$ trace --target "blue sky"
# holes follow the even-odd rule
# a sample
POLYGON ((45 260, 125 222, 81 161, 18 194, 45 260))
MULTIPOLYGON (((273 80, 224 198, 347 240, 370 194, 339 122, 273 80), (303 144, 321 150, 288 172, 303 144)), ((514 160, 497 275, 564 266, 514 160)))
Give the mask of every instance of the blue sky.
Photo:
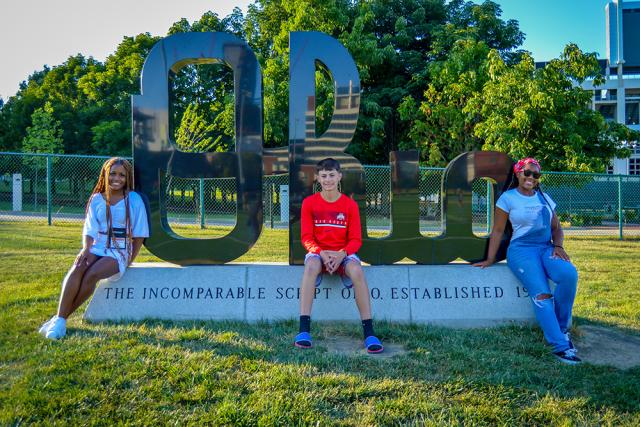
MULTIPOLYGON (((198 19, 206 10, 212 10, 225 17, 236 5, 245 10, 251 0, 59 0, 0 0, 0 26, 2 33, 0 40, 0 97, 7 98, 17 92, 19 83, 27 78, 33 71, 42 69, 43 65, 56 65, 65 61, 69 56, 80 53, 102 61, 111 53, 124 37, 146 32, 156 35, 164 35, 171 24, 183 17, 191 21, 198 19)), ((575 42, 585 51, 596 51, 604 58, 605 40, 605 28, 604 7, 608 0, 497 0, 503 10, 503 19, 518 19, 522 31, 528 35, 523 47, 532 52, 536 61, 548 60, 559 55, 566 43, 575 42)))
MULTIPOLYGON (((606 58, 605 49, 606 42, 604 6, 611 0, 493 0, 500 5, 503 11, 502 19, 514 19, 519 21, 520 29, 527 35, 523 47, 531 52, 536 61, 545 61, 559 56, 566 44, 571 42, 576 43, 584 52, 598 52, 600 58, 606 58)), ((481 0, 472 0, 476 3, 481 3, 481 0)))

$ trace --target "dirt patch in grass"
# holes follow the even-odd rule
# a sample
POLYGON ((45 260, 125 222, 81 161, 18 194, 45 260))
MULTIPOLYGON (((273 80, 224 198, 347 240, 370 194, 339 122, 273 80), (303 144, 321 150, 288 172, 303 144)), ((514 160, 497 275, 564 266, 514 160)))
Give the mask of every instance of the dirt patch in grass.
POLYGON ((383 342, 384 350, 382 353, 374 354, 367 353, 362 340, 355 339, 351 337, 340 336, 336 336, 323 340, 319 344, 322 346, 327 348, 328 352, 336 354, 351 356, 366 356, 376 358, 390 358, 407 353, 407 352, 402 345, 387 342, 383 342))
POLYGON ((580 335, 576 340, 576 346, 579 351, 578 355, 586 362, 596 365, 607 365, 622 369, 629 369, 635 367, 640 366, 640 337, 635 336, 604 327, 589 325, 579 326, 580 335))

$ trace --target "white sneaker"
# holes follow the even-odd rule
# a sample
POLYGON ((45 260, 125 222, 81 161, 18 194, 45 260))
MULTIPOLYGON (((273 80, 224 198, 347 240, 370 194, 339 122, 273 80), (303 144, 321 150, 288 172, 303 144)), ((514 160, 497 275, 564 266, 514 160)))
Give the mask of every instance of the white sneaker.
POLYGON ((52 324, 50 326, 45 336, 49 339, 56 340, 60 339, 66 335, 66 319, 60 317, 56 317, 52 324))
POLYGON ((45 336, 49 329, 52 324, 57 317, 57 315, 54 315, 48 320, 44 323, 42 325, 39 329, 38 331, 41 335, 45 336))

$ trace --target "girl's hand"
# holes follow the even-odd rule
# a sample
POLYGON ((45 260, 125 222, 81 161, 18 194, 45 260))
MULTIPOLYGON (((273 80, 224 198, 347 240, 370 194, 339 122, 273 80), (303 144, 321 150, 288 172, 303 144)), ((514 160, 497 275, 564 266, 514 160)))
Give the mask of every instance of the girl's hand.
POLYGON ((475 263, 471 265, 475 267, 486 268, 494 264, 496 260, 492 260, 488 259, 477 263, 475 263))
POLYGON ((555 246, 553 252, 552 257, 554 258, 558 258, 562 259, 566 261, 570 261, 570 258, 566 252, 563 248, 559 246, 555 246))
POLYGON ((90 252, 88 248, 83 248, 76 258, 75 262, 74 263, 75 266, 86 266, 88 263, 88 259, 90 252))

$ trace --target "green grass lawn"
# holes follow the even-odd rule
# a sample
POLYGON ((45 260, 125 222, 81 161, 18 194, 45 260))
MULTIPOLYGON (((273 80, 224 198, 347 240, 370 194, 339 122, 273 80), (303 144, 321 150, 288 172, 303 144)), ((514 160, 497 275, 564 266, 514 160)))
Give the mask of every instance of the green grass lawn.
MULTIPOLYGON (((42 424, 81 425, 128 423, 145 425, 184 424, 282 425, 301 424, 379 425, 400 424, 483 424, 640 425, 640 368, 626 370, 586 364, 576 367, 562 365, 551 358, 538 328, 519 326, 471 330, 454 330, 428 326, 377 323, 377 332, 385 342, 403 345, 408 353, 389 359, 331 354, 322 342, 335 335, 360 339, 359 326, 339 323, 313 324, 317 347, 309 351, 298 351, 290 344, 297 328, 296 321, 250 324, 234 322, 147 322, 131 324, 87 324, 81 320, 82 309, 69 320, 70 334, 60 342, 46 341, 35 330, 55 311, 61 280, 80 247, 80 224, 62 224, 52 227, 28 222, 0 223, 0 425, 42 424)), ((571 237, 565 244, 581 275, 575 310, 576 335, 585 324, 603 325, 640 336, 640 269, 638 265, 640 242, 598 238, 571 237)), ((288 240, 287 231, 266 229, 255 247, 238 261, 286 261, 288 240)), ((158 261, 144 249, 137 261, 158 261)), ((179 233, 189 235, 199 231, 186 228, 179 233)))

